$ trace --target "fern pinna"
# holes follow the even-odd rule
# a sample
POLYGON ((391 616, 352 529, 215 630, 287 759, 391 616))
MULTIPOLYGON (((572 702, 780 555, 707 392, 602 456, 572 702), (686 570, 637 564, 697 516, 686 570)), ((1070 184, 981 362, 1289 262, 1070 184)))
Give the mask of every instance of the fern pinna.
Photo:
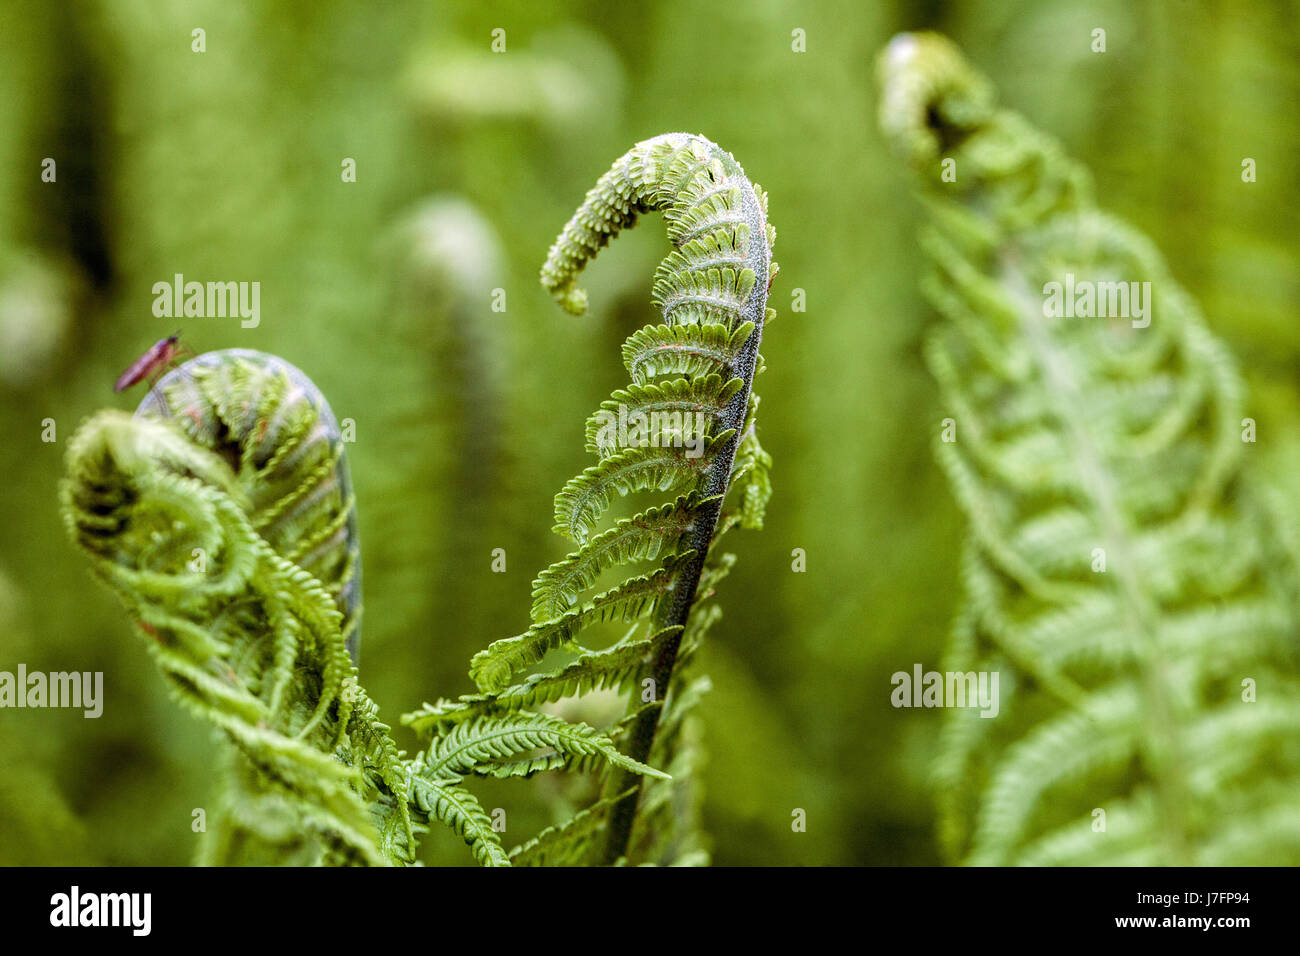
POLYGON ((953 855, 970 863, 1249 864, 1300 860, 1300 675, 1296 663, 1295 569, 1273 539, 1246 473, 1242 385, 1230 359, 1146 238, 1095 209, 1088 173, 1022 117, 995 107, 991 87, 942 36, 907 34, 894 39, 880 58, 880 123, 892 146, 916 171, 931 218, 922 242, 932 264, 924 289, 943 319, 927 338, 926 355, 951 417, 935 448, 972 530, 963 561, 964 598, 945 670, 999 672, 1003 702, 995 720, 961 708, 949 711, 938 768, 944 842, 953 855), (1098 309, 1150 289, 1145 308, 1098 309), (1073 285, 1079 308, 1056 309, 1052 296, 1073 285))
POLYGON ((542 769, 594 770, 604 776, 602 796, 593 806, 512 852, 513 862, 533 864, 707 862, 695 818, 693 705, 709 685, 687 665, 719 609, 704 603, 734 558, 716 551, 717 540, 734 524, 760 528, 767 497, 770 460, 757 441, 752 381, 761 364, 758 349, 765 321, 775 232, 766 222, 766 198, 729 154, 701 136, 670 134, 639 143, 602 176, 556 241, 541 272, 543 284, 566 310, 581 315, 587 303, 576 276, 608 241, 646 212, 663 211, 673 248, 656 273, 652 295, 664 321, 632 334, 622 352, 632 383, 606 401, 587 423, 587 445, 599 460, 567 484, 555 499, 555 529, 580 547, 539 574, 533 588, 532 626, 524 634, 495 643, 472 659, 471 674, 482 693, 432 705, 403 719, 433 739, 416 782, 468 774, 527 775, 542 769), (604 734, 535 711, 535 707, 601 687, 628 695, 626 717, 604 734), (639 491, 676 492, 675 499, 597 530, 615 497, 639 491), (582 631, 599 622, 644 620, 610 648, 588 651, 577 642, 582 631), (583 600, 610 568, 652 561, 657 567, 583 600), (577 658, 537 674, 530 671, 557 648, 574 652, 577 658))

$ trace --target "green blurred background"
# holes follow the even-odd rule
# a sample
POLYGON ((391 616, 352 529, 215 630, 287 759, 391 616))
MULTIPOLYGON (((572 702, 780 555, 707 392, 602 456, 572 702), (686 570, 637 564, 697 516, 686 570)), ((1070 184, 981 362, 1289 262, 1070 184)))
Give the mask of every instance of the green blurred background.
MULTIPOLYGON (((769 193, 781 272, 771 293, 779 318, 765 336, 760 433, 777 466, 767 529, 728 539, 741 560, 720 594, 725 613, 708 646, 706 821, 718 864, 937 864, 928 771, 941 713, 890 708, 890 673, 938 665, 955 603, 960 518, 928 449, 934 423, 944 415, 918 350, 929 311, 918 296, 917 208, 875 128, 872 59, 895 31, 930 27, 950 34, 997 83, 1003 97, 1094 169, 1101 204, 1149 233, 1244 365, 1261 434, 1298 431, 1296 186, 1300 183, 1300 8, 1290 2, 758 2, 274 3, 8 0, 0 10, 0 462, 0 669, 104 671, 106 706, 98 721, 70 711, 0 710, 0 864, 187 864, 196 850, 190 810, 208 805, 218 784, 214 740, 169 700, 122 612, 67 541, 55 507, 64 443, 84 416, 108 404, 129 409, 140 396, 114 396, 113 378, 149 344, 180 326, 195 351, 241 346, 278 353, 306 371, 357 430, 349 455, 358 496, 366 580, 361 679, 390 721, 424 701, 471 691, 465 668, 474 650, 526 627, 532 576, 567 550, 550 530, 552 495, 589 461, 581 448, 584 417, 626 379, 619 343, 652 317, 648 286, 667 244, 657 216, 615 244, 590 271, 591 314, 577 320, 557 310, 535 280, 550 242, 596 178, 634 142, 671 129, 703 133, 728 149, 769 193), (261 282, 261 325, 245 330, 235 318, 155 319, 152 286, 179 273, 188 279, 261 282), (1242 158, 1257 160, 1258 183, 1241 183, 1242 158), (506 549, 507 573, 491 573, 491 549, 506 549), (1093 28, 1107 29, 1107 53, 1090 51, 1093 28), (791 572, 791 549, 806 549, 807 573, 791 572), (807 810, 807 832, 791 832, 792 809, 807 810), (41 182, 43 158, 57 160, 57 182, 41 182), (58 442, 41 442, 42 420, 55 420, 58 442), (492 30, 505 30, 505 53, 491 53, 492 30), (491 311, 493 289, 506 290, 506 312, 491 311), (356 160, 356 183, 341 179, 343 159, 356 160), (807 312, 790 312, 794 290, 806 293, 807 312), (204 29, 206 52, 192 52, 193 29, 204 29), (805 30, 806 52, 792 51, 793 30, 805 30)), ((544 781, 480 788, 486 806, 508 808, 508 846, 549 822, 566 795, 544 781)), ((470 856, 452 835, 435 830, 425 840, 426 863, 466 864, 470 856)))

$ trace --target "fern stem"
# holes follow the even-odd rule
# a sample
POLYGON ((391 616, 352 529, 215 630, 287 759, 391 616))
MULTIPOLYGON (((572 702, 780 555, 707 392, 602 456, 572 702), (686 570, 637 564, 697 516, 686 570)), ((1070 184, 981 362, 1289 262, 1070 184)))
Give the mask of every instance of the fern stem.
MULTIPOLYGON (((731 369, 733 376, 744 379, 745 385, 727 405, 717 427, 719 431, 734 429, 733 437, 729 439, 706 475, 701 495, 710 498, 699 510, 694 528, 685 546, 695 553, 684 568, 671 602, 663 602, 664 612, 658 613, 655 628, 681 627, 670 635, 647 670, 657 693, 670 687, 685 626, 695 605, 700 577, 721 514, 722 500, 729 483, 749 401, 766 307, 766 285, 764 281, 756 314, 747 317, 756 326, 731 369)), ((635 816, 641 785, 640 775, 621 769, 612 775, 608 792, 616 794, 632 790, 616 802, 610 813, 604 863, 612 864, 625 854, 635 816)), ((630 731, 628 755, 639 763, 645 763, 649 757, 663 708, 651 708, 640 714, 630 731)))

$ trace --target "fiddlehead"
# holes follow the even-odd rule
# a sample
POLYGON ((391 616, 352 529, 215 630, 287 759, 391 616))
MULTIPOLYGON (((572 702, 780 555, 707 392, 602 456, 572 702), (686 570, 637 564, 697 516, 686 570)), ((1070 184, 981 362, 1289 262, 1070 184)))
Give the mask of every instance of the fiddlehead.
POLYGON ((1004 697, 996 720, 957 708, 948 719, 938 771, 945 841, 953 855, 973 863, 1249 863, 1300 852, 1295 782, 1300 775, 1293 569, 1270 536, 1245 476, 1240 428, 1244 390, 1231 360, 1145 237, 1094 209, 1087 172, 1021 117, 995 107, 990 87, 947 40, 931 34, 895 37, 880 59, 881 126, 896 151, 918 172, 932 221, 922 240, 933 266, 924 289, 943 319, 928 336, 926 354, 953 420, 935 448, 972 527, 962 574, 966 598, 956 623, 947 671, 1000 673, 1004 697))
POLYGON ((238 348, 202 354, 169 374, 142 400, 136 417, 176 419, 191 439, 228 460, 248 498, 252 525, 277 553, 321 580, 343 616, 343 633, 349 654, 357 661, 360 646, 361 564, 355 502, 339 426, 323 395, 299 369, 276 357, 238 348))
POLYGON ((770 281, 777 272, 769 253, 775 234, 766 221, 766 195, 748 180, 734 158, 701 136, 670 134, 639 143, 602 176, 555 242, 542 269, 542 283, 565 309, 579 315, 587 305, 576 275, 611 238, 646 212, 663 211, 673 249, 656 273, 652 295, 664 322, 635 332, 623 349, 632 385, 615 393, 588 421, 588 448, 599 461, 568 483, 556 498, 555 529, 580 548, 541 573, 534 585, 533 626, 524 634, 495 643, 474 658, 470 670, 482 693, 432 705, 404 719, 433 738, 427 761, 457 735, 470 737, 493 721, 538 721, 528 708, 599 687, 630 695, 629 713, 584 761, 545 739, 553 755, 529 760, 509 759, 513 751, 494 754, 507 768, 471 761, 457 772, 522 775, 557 767, 595 769, 606 775, 603 798, 582 813, 514 851, 519 863, 706 862, 694 828, 697 805, 691 785, 695 728, 690 709, 708 681, 690 676, 686 665, 718 610, 703 604, 734 558, 715 553, 716 540, 735 523, 761 528, 770 459, 758 444, 754 421, 758 398, 752 394, 770 281), (677 499, 595 531, 615 497, 639 491, 676 491, 677 499), (595 622, 648 620, 646 634, 638 638, 636 626, 608 650, 584 650, 576 639, 595 622), (582 601, 609 568, 657 560, 659 567, 582 601), (557 669, 519 679, 515 676, 562 647, 580 655, 557 669), (673 769, 674 780, 645 766, 645 762, 673 769), (639 775, 653 778, 643 794, 639 775))
POLYGON ((61 495, 65 524, 98 575, 124 602, 177 701, 221 730, 234 747, 231 788, 204 857, 210 862, 404 862, 414 857, 414 831, 407 805, 405 771, 373 704, 357 684, 354 660, 359 638, 360 574, 354 507, 338 428, 321 394, 301 373, 280 359, 243 349, 202 355, 164 377, 133 418, 117 411, 102 411, 83 424, 70 443, 61 495))

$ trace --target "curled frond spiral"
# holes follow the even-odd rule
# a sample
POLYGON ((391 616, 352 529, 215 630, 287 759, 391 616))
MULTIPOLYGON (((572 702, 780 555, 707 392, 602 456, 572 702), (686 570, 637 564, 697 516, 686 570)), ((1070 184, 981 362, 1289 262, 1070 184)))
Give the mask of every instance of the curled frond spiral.
POLYGON ((416 849, 400 756, 357 680, 354 658, 360 595, 353 503, 337 428, 321 395, 302 373, 274 357, 240 350, 200 356, 163 378, 135 416, 103 410, 83 424, 69 444, 61 498, 67 530, 132 616, 173 694, 188 710, 224 731, 233 746, 232 784, 205 853, 209 862, 284 862, 286 852, 299 862, 409 863, 416 849))

